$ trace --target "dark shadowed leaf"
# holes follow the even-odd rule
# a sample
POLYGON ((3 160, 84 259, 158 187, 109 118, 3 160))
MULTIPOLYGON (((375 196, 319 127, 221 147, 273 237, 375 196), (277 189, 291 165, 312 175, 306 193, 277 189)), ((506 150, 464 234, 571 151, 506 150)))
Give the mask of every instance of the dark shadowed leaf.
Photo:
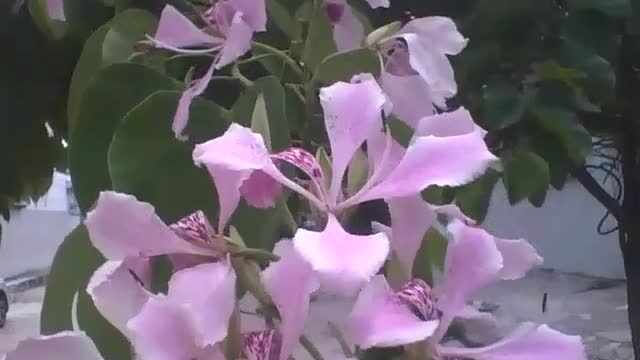
POLYGON ((487 172, 472 182, 456 189, 455 196, 456 203, 465 214, 480 223, 481 223, 485 220, 492 196, 494 188, 500 176, 500 174, 494 170, 490 169, 487 172))
POLYGON ((503 160, 504 168, 503 180, 508 196, 509 202, 514 205, 527 198, 535 206, 540 207, 544 201, 550 182, 550 173, 548 164, 542 157, 533 152, 525 150, 518 150, 511 157, 503 160))

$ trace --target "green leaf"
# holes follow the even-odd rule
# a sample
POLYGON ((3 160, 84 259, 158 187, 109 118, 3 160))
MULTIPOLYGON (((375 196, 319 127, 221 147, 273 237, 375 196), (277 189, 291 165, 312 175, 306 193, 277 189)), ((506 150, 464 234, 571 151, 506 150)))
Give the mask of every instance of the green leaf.
POLYGON ((322 60, 316 71, 315 78, 322 83, 329 84, 339 81, 350 81, 354 75, 364 73, 371 73, 375 77, 379 76, 380 68, 380 63, 376 52, 370 49, 364 48, 332 54, 322 60))
POLYGON ((535 206, 540 207, 544 201, 550 182, 550 174, 549 167, 546 161, 536 153, 525 150, 518 150, 514 155, 503 161, 504 167, 503 181, 505 186, 510 204, 514 205, 526 198, 535 206))
POLYGON ((562 190, 572 168, 571 162, 568 158, 567 152, 561 140, 557 137, 545 131, 541 131, 534 134, 530 138, 530 143, 534 151, 545 159, 549 165, 550 175, 550 182, 552 186, 558 190, 562 190))
POLYGON ((497 130, 505 128, 515 124, 522 120, 527 111, 533 95, 533 91, 528 88, 522 93, 514 82, 500 81, 496 80, 488 83, 483 89, 483 110, 483 124, 489 129, 497 130))
POLYGON ((327 188, 330 186, 332 177, 333 175, 332 170, 332 163, 331 159, 323 147, 318 147, 315 156, 316 160, 320 166, 325 177, 325 185, 327 188))
POLYGON ((48 15, 47 9, 46 0, 30 0, 28 3, 28 10, 35 24, 39 29, 41 31, 49 36, 53 39, 58 40, 65 36, 68 26, 66 22, 51 19, 48 15))
MULTIPOLYGON (((142 201, 148 202, 154 205, 159 216, 167 222, 172 222, 196 210, 202 210, 210 216, 215 213, 217 202, 213 184, 206 171, 195 166, 192 159, 192 146, 176 140, 171 129, 174 113, 181 93, 176 91, 159 91, 150 96, 132 110, 128 112, 115 132, 108 154, 109 171, 114 190, 132 194, 142 201)), ((198 98, 191 105, 188 134, 204 134, 209 138, 219 136, 227 129, 228 123, 221 115, 220 107, 211 102, 198 98), (193 131, 196 127, 200 131, 193 131)))
POLYGON ((547 61, 538 62, 531 64, 533 72, 530 80, 540 81, 551 80, 557 80, 563 82, 568 85, 574 87, 578 86, 580 82, 586 78, 586 74, 575 69, 569 68, 562 66, 553 60, 545 60, 547 61))
POLYGON ((629 0, 568 0, 569 7, 575 9, 592 9, 600 11, 607 14, 607 15, 621 17, 630 17, 632 14, 632 8, 629 0))
POLYGON ((385 120, 388 126, 391 134, 394 139, 403 146, 407 147, 413 135, 413 129, 404 122, 398 119, 391 115, 385 120))
POLYGON ((367 179, 368 175, 368 163, 367 158, 365 154, 362 150, 358 149, 354 155, 350 163, 348 168, 347 183, 347 195, 354 195, 365 183, 367 179))
POLYGON ((150 13, 140 9, 128 9, 118 14, 111 22, 111 26, 105 37, 102 47, 102 63, 109 64, 121 62, 126 62, 134 51, 134 45, 138 42, 145 39, 145 35, 153 33, 157 26, 157 19, 150 13))
POLYGON ((494 170, 490 169, 487 172, 472 182, 456 189, 455 195, 456 203, 465 214, 480 223, 481 223, 485 220, 495 185, 500 177, 500 174, 494 170))
POLYGON ((616 81, 616 77, 615 72, 611 64, 604 58, 599 55, 593 50, 570 38, 564 43, 559 59, 562 65, 573 68, 587 75, 583 85, 585 91, 589 98, 596 100, 602 104, 612 97, 615 91, 616 81))
POLYGON ((269 151, 272 149, 271 144, 271 139, 268 116, 263 94, 262 93, 258 95, 256 100, 251 120, 251 128, 253 132, 260 134, 263 138, 266 146, 269 151))
POLYGON ((267 0, 266 5, 269 16, 269 20, 273 21, 277 26, 285 34, 291 39, 295 39, 298 35, 299 31, 299 25, 293 18, 286 7, 281 4, 278 0, 267 0))
POLYGON ((290 133, 285 106, 285 95, 284 90, 279 80, 273 76, 267 76, 256 80, 251 88, 246 89, 244 93, 237 100, 232 109, 234 121, 247 126, 251 126, 253 112, 259 93, 263 96, 267 115, 272 149, 275 152, 283 150, 290 146, 290 133))
POLYGON ((559 138, 564 146, 568 156, 574 164, 582 164, 591 151, 592 147, 591 135, 579 122, 575 113, 559 108, 539 107, 533 112, 537 122, 541 128, 559 138))
MULTIPOLYGON (((325 9, 321 2, 315 2, 318 4, 313 10, 309 25, 308 35, 302 55, 302 60, 306 66, 311 69, 315 69, 321 61, 331 54, 337 51, 334 41, 333 36, 332 26, 325 9)), ((301 9, 305 6, 304 2, 301 9)))
POLYGON ((125 338, 103 318, 94 307, 85 289, 94 271, 105 261, 91 243, 86 228, 82 223, 68 235, 57 251, 47 278, 47 283, 41 316, 41 333, 47 335, 67 330, 73 330, 71 317, 73 300, 76 293, 78 293, 78 304, 77 308, 78 322, 81 329, 87 332, 96 344, 105 359, 130 359, 130 348, 125 338))
MULTIPOLYGON (((98 196, 100 191, 110 189, 111 185, 107 159, 107 153, 115 130, 126 113, 159 89, 178 90, 178 85, 173 80, 157 72, 143 66, 134 64, 116 64, 104 69, 97 74, 84 91, 78 111, 78 120, 70 140, 69 151, 70 172, 74 186, 74 190, 80 209, 86 213, 92 206, 98 196)), ((176 109, 172 109, 168 114, 173 114, 176 109)))

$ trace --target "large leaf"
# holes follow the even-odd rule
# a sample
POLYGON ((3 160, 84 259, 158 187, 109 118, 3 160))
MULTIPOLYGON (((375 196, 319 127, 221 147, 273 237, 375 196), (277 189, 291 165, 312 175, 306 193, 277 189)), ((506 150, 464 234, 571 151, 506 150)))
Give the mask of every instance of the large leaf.
POLYGON ((376 52, 370 49, 363 48, 354 50, 343 52, 333 54, 327 57, 319 64, 315 74, 316 80, 326 84, 330 84, 339 81, 349 81, 355 75, 363 73, 370 73, 377 77, 380 71, 380 62, 376 52))
MULTIPOLYGON (((81 103, 78 109, 78 120, 70 141, 69 156, 71 175, 77 200, 81 210, 85 212, 93 205, 100 191, 112 188, 107 160, 107 153, 114 132, 123 117, 133 108, 154 92, 161 89, 172 90, 178 89, 177 83, 165 76, 141 65, 129 64, 115 64, 101 71, 90 83, 83 94, 81 103)), ((175 109, 168 112, 173 115, 175 109)))
POLYGON ((81 224, 68 235, 57 251, 47 278, 47 283, 41 316, 41 332, 48 335, 67 330, 73 330, 71 317, 73 299, 77 292, 78 296, 77 316, 80 328, 88 333, 96 344, 105 359, 129 359, 131 353, 127 342, 124 337, 103 318, 94 307, 85 289, 92 274, 103 262, 103 258, 96 249, 92 246, 85 226, 81 224))
POLYGON ((583 73, 587 76, 584 82, 584 88, 589 97, 602 103, 606 102, 614 93, 616 82, 616 77, 615 72, 610 62, 598 54, 593 50, 573 39, 569 38, 565 42, 560 55, 560 60, 562 65, 573 68, 583 73))
POLYGON ((630 0, 568 0, 568 4, 571 8, 576 9, 594 9, 605 13, 611 16, 626 17, 630 17, 632 13, 632 9, 630 0))
POLYGON ((519 89, 518 84, 511 82, 495 80, 488 83, 483 89, 483 107, 484 111, 483 116, 483 125, 489 129, 496 130, 502 129, 517 123, 524 118, 533 95, 532 91, 526 88, 523 94, 519 89))
POLYGON ((134 45, 139 41, 145 39, 145 35, 153 33, 157 25, 157 19, 150 13, 140 9, 128 9, 118 14, 111 22, 111 26, 105 37, 102 47, 102 60, 104 64, 109 64, 127 61, 130 56, 134 51, 134 45))
POLYGON ((300 27, 299 23, 294 20, 291 14, 285 6, 281 4, 279 0, 266 0, 266 5, 269 16, 269 20, 273 21, 277 26, 285 34, 291 39, 295 39, 300 31, 299 27, 300 27))
POLYGON ((525 150, 518 150, 515 154, 504 161, 504 172, 503 179, 507 192, 509 202, 514 205, 527 198, 535 206, 540 207, 544 201, 550 182, 550 173, 548 164, 542 157, 533 152, 525 150))
POLYGON ((566 150, 568 158, 572 160, 575 164, 582 164, 585 160, 586 156, 590 154, 592 146, 591 137, 589 133, 577 120, 575 113, 563 109, 557 108, 539 107, 534 111, 534 115, 541 128, 559 138, 566 150))
POLYGON ((487 172, 472 182, 456 189, 455 197, 456 203, 466 215, 477 221, 478 223, 482 223, 485 220, 492 196, 494 187, 500 176, 496 171, 489 169, 487 172))
MULTIPOLYGON (((315 2, 318 4, 313 10, 309 24, 308 35, 302 56, 302 60, 307 67, 314 70, 323 59, 337 51, 333 37, 332 27, 326 11, 321 2, 315 2)), ((301 8, 305 8, 311 2, 304 2, 301 8)))
MULTIPOLYGON (((176 140, 171 128, 174 113, 181 93, 176 91, 159 91, 149 97, 129 112, 115 132, 108 154, 109 171, 114 190, 133 194, 141 200, 152 203, 161 217, 168 223, 196 210, 201 209, 210 215, 214 215, 217 204, 214 186, 206 171, 195 166, 192 159, 193 146, 176 140)), ((220 109, 216 104, 202 99, 195 99, 191 108, 188 134, 193 134, 192 138, 200 136, 213 137, 221 135, 229 125, 222 116, 220 109)))

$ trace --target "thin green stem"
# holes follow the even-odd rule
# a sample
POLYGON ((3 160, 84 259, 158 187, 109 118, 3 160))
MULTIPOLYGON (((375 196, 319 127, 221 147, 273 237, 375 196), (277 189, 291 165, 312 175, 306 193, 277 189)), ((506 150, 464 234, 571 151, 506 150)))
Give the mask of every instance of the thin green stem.
POLYGON ((299 64, 285 53, 285 52, 263 43, 258 42, 254 42, 252 46, 256 49, 278 57, 287 65, 291 68, 299 79, 304 79, 304 74, 299 64))
POLYGON ((237 60, 236 63, 240 65, 244 65, 249 64, 254 62, 259 61, 262 59, 274 56, 276 55, 270 54, 260 54, 262 55, 258 55, 242 60, 237 60))
POLYGON ((253 82, 242 74, 237 64, 234 64, 231 70, 232 75, 240 81, 243 85, 247 87, 251 87, 253 86, 253 82))
POLYGON ((288 83, 286 83, 285 86, 286 87, 292 90, 294 93, 303 104, 305 102, 305 98, 301 91, 300 92, 299 86, 298 84, 288 83))
POLYGON ((314 360, 324 360, 324 358, 320 352, 314 344, 304 335, 303 334, 300 338, 300 343, 314 360))

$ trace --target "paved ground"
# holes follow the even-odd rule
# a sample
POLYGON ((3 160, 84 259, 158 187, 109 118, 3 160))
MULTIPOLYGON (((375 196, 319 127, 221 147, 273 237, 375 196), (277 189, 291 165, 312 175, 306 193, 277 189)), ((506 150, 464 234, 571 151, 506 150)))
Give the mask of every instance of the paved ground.
MULTIPOLYGON (((532 272, 526 279, 512 282, 503 282, 496 286, 486 289, 479 294, 477 302, 488 308, 492 308, 499 321, 499 327, 494 334, 483 329, 483 338, 470 336, 473 341, 485 341, 509 330, 518 322, 526 320, 546 323, 555 328, 569 333, 583 335, 591 360, 627 360, 632 359, 629 330, 626 321, 626 300, 623 282, 610 281, 543 270, 532 272), (547 293, 546 311, 542 313, 542 299, 545 292, 547 293)), ((43 291, 40 288, 12 296, 13 300, 6 327, 0 331, 0 354, 12 348, 19 339, 37 334, 39 326, 38 319, 43 291)), ((331 338, 327 325, 328 321, 340 323, 349 309, 352 301, 322 297, 312 304, 312 309, 307 328, 307 334, 322 350, 328 359, 340 352, 338 343, 331 338)), ((262 326, 260 320, 249 315, 245 315, 243 322, 247 325, 258 328, 262 326)), ((304 351, 296 351, 296 359, 308 359, 304 351)), ((247 301, 243 306, 243 310, 251 310, 251 304, 247 301)))

